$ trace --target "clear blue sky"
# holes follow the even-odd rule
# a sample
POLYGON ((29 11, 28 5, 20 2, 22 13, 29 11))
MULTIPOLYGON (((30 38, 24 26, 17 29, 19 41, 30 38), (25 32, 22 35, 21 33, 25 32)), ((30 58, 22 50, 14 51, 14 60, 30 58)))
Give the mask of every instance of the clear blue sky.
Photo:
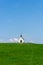
POLYGON ((38 43, 43 43, 43 0, 0 0, 0 39, 6 39, 4 40, 15 37, 19 37, 20 34, 24 34, 23 35, 26 40, 27 41, 31 40, 38 43))

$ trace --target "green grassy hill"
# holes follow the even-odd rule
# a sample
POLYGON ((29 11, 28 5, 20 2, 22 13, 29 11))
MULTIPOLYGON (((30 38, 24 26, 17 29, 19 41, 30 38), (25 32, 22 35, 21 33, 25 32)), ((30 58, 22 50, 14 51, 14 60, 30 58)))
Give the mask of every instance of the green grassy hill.
POLYGON ((0 44, 0 65, 43 65, 43 45, 39 44, 0 44))

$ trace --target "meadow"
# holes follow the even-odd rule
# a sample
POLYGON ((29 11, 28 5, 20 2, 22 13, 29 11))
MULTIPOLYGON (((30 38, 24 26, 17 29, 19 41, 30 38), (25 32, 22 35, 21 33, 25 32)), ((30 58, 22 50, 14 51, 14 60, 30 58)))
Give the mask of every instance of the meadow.
POLYGON ((6 44, 8 43, 4 44, 6 43, 0 43, 0 65, 43 65, 43 44, 34 44, 30 43, 26 44, 22 44, 10 43, 6 44))

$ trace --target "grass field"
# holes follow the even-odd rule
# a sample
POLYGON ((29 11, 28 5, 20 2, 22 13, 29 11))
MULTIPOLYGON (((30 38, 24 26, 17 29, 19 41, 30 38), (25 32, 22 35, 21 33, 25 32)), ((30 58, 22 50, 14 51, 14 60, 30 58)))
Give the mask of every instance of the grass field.
POLYGON ((43 65, 43 45, 39 44, 0 44, 0 65, 43 65))

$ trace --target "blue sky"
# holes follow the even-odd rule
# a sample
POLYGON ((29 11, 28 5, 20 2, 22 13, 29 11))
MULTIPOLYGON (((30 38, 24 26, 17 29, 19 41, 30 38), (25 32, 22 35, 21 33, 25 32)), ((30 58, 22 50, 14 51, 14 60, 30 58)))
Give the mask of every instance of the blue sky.
POLYGON ((19 37, 20 34, 23 34, 23 38, 24 37, 26 41, 32 41, 30 40, 34 41, 32 42, 43 43, 43 0, 0 0, 0 39, 7 40, 10 38, 19 37))

